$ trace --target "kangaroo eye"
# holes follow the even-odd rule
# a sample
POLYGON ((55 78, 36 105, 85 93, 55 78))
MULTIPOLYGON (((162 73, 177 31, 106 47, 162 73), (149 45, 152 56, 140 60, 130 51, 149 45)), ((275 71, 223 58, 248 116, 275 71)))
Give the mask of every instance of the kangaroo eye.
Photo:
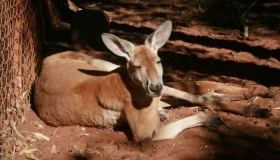
POLYGON ((134 68, 136 69, 140 69, 142 67, 139 65, 135 65, 134 68))
POLYGON ((161 60, 157 61, 158 64, 162 63, 161 62, 161 60))

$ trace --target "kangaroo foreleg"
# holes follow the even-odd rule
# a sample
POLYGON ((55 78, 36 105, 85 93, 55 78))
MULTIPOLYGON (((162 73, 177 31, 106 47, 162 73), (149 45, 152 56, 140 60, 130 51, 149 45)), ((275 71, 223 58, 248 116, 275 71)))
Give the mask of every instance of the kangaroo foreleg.
MULTIPOLYGON (((267 118, 271 116, 271 112, 268 108, 264 108, 256 107, 253 105, 247 105, 251 103, 247 101, 249 100, 244 100, 240 94, 233 95, 225 94, 221 94, 213 92, 208 92, 201 95, 197 95, 188 93, 180 90, 165 86, 164 85, 164 89, 163 93, 166 95, 181 99, 188 101, 192 103, 198 104, 202 106, 207 108, 212 109, 227 111, 232 113, 239 114, 246 116, 259 117, 263 118, 267 118)), ((173 105, 169 103, 171 106, 173 105)))
POLYGON ((212 103, 222 101, 222 100, 225 96, 226 95, 216 93, 214 92, 209 92, 201 95, 191 94, 177 89, 166 86, 164 86, 163 94, 169 96, 170 96, 181 99, 188 101, 192 103, 203 105, 205 106, 206 105, 210 107, 214 107, 212 103))

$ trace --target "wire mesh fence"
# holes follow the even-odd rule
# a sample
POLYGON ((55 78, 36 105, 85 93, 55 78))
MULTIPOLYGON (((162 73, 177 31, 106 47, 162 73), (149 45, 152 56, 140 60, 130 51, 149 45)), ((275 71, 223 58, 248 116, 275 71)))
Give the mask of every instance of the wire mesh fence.
POLYGON ((15 126, 23 121, 26 109, 30 108, 30 95, 32 86, 35 80, 40 67, 41 53, 44 40, 43 27, 41 9, 41 5, 39 1, 27 0, 0 0, 0 80, 0 136, 0 159, 5 158, 9 156, 8 149, 10 149, 13 139, 11 136, 14 131, 15 126))
POLYGON ((26 111, 30 108, 32 101, 32 88, 39 72, 43 57, 46 56, 48 51, 44 51, 46 42, 52 41, 56 41, 62 37, 55 31, 61 25, 61 21, 65 21, 69 22, 73 13, 69 8, 69 0, 45 0, 41 1, 27 0, 0 0, 0 123, 0 160, 12 158, 12 153, 15 149, 15 145, 17 141, 15 134, 18 134, 16 129, 19 124, 24 121, 26 111))

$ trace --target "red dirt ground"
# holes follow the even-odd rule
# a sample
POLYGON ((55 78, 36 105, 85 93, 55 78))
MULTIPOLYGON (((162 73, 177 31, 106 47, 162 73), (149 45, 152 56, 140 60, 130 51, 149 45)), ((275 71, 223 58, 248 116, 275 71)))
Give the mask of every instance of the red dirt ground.
MULTIPOLYGON (((125 128, 115 131, 98 128, 91 128, 79 126, 61 127, 51 127, 44 124, 30 108, 26 115, 26 119, 17 129, 24 138, 15 134, 18 140, 15 145, 14 159, 23 159, 32 156, 42 160, 74 160, 117 159, 131 160, 138 159, 163 159, 167 160, 200 159, 262 159, 273 160, 280 159, 280 110, 272 108, 279 108, 280 92, 280 13, 280 3, 275 1, 261 1, 256 3, 246 17, 245 21, 249 26, 249 39, 243 40, 237 21, 234 17, 234 11, 228 4, 228 0, 192 1, 183 0, 165 1, 154 0, 150 1, 131 1, 123 1, 101 2, 96 5, 106 11, 111 20, 111 32, 121 37, 137 44, 143 43, 145 37, 149 34, 162 22, 169 19, 173 21, 173 31, 169 41, 159 52, 165 71, 164 78, 165 82, 195 81, 202 80, 225 83, 245 88, 264 88, 265 92, 270 93, 274 97, 254 97, 245 101, 248 105, 253 104, 272 109, 272 117, 265 119, 246 117, 232 113, 220 111, 204 111, 208 114, 221 117, 225 124, 217 129, 209 127, 199 127, 186 130, 182 132, 174 139, 153 142, 152 147, 142 148, 140 144, 133 143, 125 128), (43 137, 39 138, 34 135, 35 132, 48 136, 48 140, 43 137)), ((193 105, 189 107, 182 107, 171 110, 171 118, 163 123, 165 123, 195 114, 201 107, 193 105)), ((249 4, 240 4, 243 10, 249 4)))

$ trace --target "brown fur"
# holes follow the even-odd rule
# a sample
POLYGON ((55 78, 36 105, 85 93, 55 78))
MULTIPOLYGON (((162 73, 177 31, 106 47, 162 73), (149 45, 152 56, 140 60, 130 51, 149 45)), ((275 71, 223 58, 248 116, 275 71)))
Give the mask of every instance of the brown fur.
POLYGON ((35 102, 37 112, 40 118, 50 125, 55 126, 67 126, 71 125, 94 126, 113 128, 114 126, 121 125, 128 122, 133 133, 135 141, 141 141, 143 138, 150 137, 159 129, 159 119, 157 105, 159 98, 153 98, 146 96, 145 92, 142 88, 131 81, 127 74, 126 68, 121 67, 109 73, 100 71, 95 71, 95 67, 81 61, 77 61, 77 59, 84 59, 86 55, 76 52, 64 52, 46 58, 43 63, 42 71, 35 89, 35 102), (120 116, 115 118, 117 123, 111 123, 103 114, 106 110, 110 110, 120 113, 120 116), (146 132, 141 135, 139 130, 146 132), (144 122, 141 124, 136 124, 139 122, 144 122))
POLYGON ((166 43, 170 35, 172 26, 171 21, 166 21, 157 28, 146 40, 144 45, 136 46, 129 42, 107 33, 101 36, 106 46, 114 53, 127 59, 127 65, 124 67, 118 67, 105 61, 93 59, 82 53, 69 51, 53 55, 46 58, 43 62, 42 70, 36 85, 34 98, 35 102, 35 106, 38 116, 46 123, 53 126, 67 126, 74 125, 104 127, 112 129, 113 127, 125 124, 129 124, 135 142, 150 140, 171 139, 184 129, 205 124, 206 123, 211 124, 212 118, 203 113, 188 117, 167 125, 160 127, 160 120, 158 108, 161 97, 164 91, 168 91, 170 94, 197 102, 203 102, 202 98, 197 99, 196 96, 188 94, 184 92, 163 86, 162 79, 163 71, 160 59, 157 54, 157 50, 166 43))

